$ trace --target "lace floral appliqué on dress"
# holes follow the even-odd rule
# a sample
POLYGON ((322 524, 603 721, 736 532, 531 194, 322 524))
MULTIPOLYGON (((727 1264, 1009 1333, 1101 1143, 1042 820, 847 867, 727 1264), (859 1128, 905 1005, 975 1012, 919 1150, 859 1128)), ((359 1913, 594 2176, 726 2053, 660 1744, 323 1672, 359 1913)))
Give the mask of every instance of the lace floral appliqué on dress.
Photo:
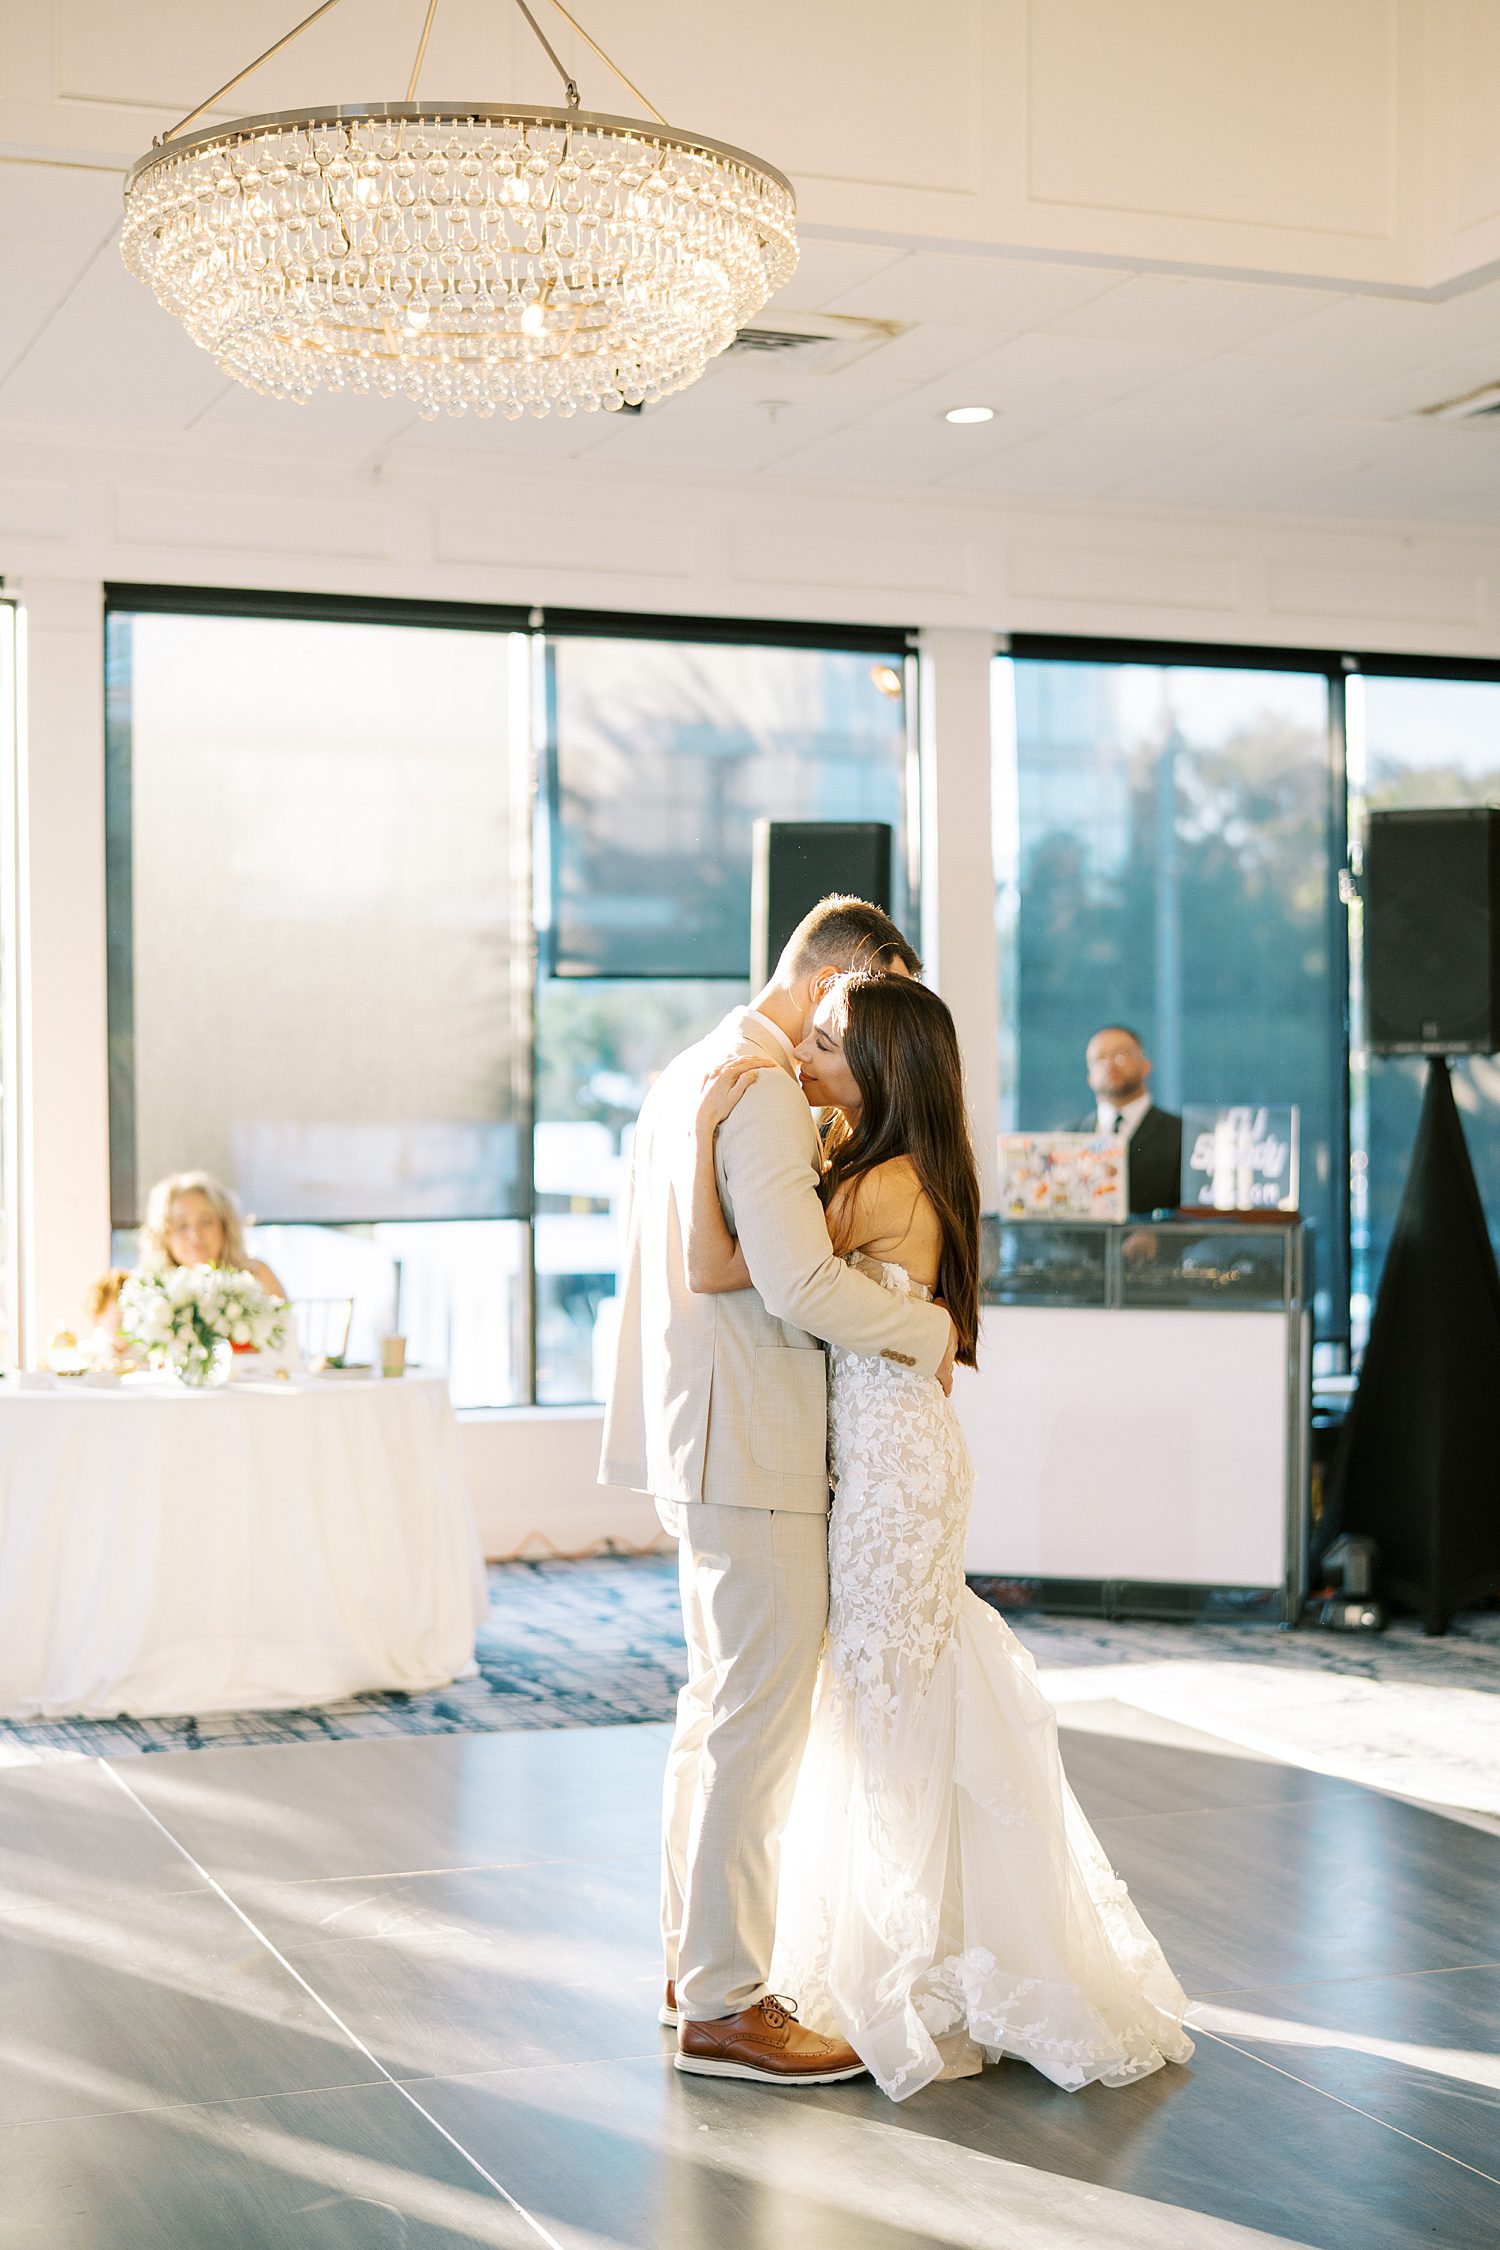
MULTIPOLYGON (((936 2077, 965 2075, 1006 2054, 1026 2060, 1063 2088, 1124 2083, 1193 2053, 1182 2023, 1187 2000, 1079 1808, 1061 1768, 1055 1715, 1037 1686, 1033 1662, 1001 1619, 966 1588, 962 1568, 974 1474, 956 1415, 937 1383, 892 1362, 832 1349, 830 1376, 830 1620, 809 1745, 784 1846, 773 1988, 797 1993, 804 2022, 849 2039, 887 2094, 901 2099, 936 2077)), ((900 1266, 858 1260, 890 1289, 925 1295, 900 1266)))

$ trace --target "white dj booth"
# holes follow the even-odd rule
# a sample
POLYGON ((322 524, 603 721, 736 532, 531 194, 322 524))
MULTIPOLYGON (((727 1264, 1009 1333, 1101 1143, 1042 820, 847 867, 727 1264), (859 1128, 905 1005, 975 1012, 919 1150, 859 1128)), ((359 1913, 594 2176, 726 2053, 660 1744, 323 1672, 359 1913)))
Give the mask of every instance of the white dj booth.
POLYGON ((966 1566, 973 1575, 1016 1582, 1016 1598, 1047 1607, 1103 1614, 1248 1616, 1288 1622, 1300 1615, 1305 1589, 1311 1341, 1306 1231, 1300 1224, 1178 1221, 1110 1224, 1008 1219, 992 1224, 977 1373, 960 1371, 954 1393, 978 1474, 966 1566))

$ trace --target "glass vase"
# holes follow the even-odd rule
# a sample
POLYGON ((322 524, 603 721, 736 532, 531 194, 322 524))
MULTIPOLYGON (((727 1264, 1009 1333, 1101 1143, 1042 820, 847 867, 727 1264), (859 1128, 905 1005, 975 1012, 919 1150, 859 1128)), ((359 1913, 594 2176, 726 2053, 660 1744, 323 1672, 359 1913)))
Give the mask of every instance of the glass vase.
POLYGON ((232 1365, 232 1351, 228 1340, 218 1339, 208 1355, 196 1354, 174 1368, 175 1379, 182 1387, 201 1390, 220 1387, 228 1382, 232 1365))

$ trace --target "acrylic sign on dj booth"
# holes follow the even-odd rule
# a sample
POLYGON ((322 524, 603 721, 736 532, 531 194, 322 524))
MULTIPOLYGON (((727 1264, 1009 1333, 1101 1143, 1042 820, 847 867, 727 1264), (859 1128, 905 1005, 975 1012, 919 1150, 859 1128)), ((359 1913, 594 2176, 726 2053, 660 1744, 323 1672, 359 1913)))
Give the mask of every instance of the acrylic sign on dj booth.
POLYGON ((1182 1207, 1224 1211, 1296 1213, 1298 1207, 1299 1113, 1297 1107, 1240 1105, 1215 1108, 1186 1106, 1183 1113, 1182 1207))

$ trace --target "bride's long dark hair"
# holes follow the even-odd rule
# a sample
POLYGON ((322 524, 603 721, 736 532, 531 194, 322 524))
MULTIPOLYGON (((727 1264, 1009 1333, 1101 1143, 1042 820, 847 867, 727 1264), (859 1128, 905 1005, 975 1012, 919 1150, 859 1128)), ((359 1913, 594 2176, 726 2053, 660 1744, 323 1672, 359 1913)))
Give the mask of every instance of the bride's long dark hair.
POLYGON ((832 1120, 824 1143, 831 1156, 820 1190, 826 1205, 867 1171, 897 1156, 908 1157, 939 1220, 942 1244, 937 1289, 957 1328, 959 1363, 975 1367, 979 1318, 980 1190, 965 1105, 961 1052, 951 1012, 936 994, 912 979, 856 970, 832 986, 834 1025, 842 1040, 844 1058, 860 1090, 861 1111, 853 1127, 839 1114, 832 1120))

